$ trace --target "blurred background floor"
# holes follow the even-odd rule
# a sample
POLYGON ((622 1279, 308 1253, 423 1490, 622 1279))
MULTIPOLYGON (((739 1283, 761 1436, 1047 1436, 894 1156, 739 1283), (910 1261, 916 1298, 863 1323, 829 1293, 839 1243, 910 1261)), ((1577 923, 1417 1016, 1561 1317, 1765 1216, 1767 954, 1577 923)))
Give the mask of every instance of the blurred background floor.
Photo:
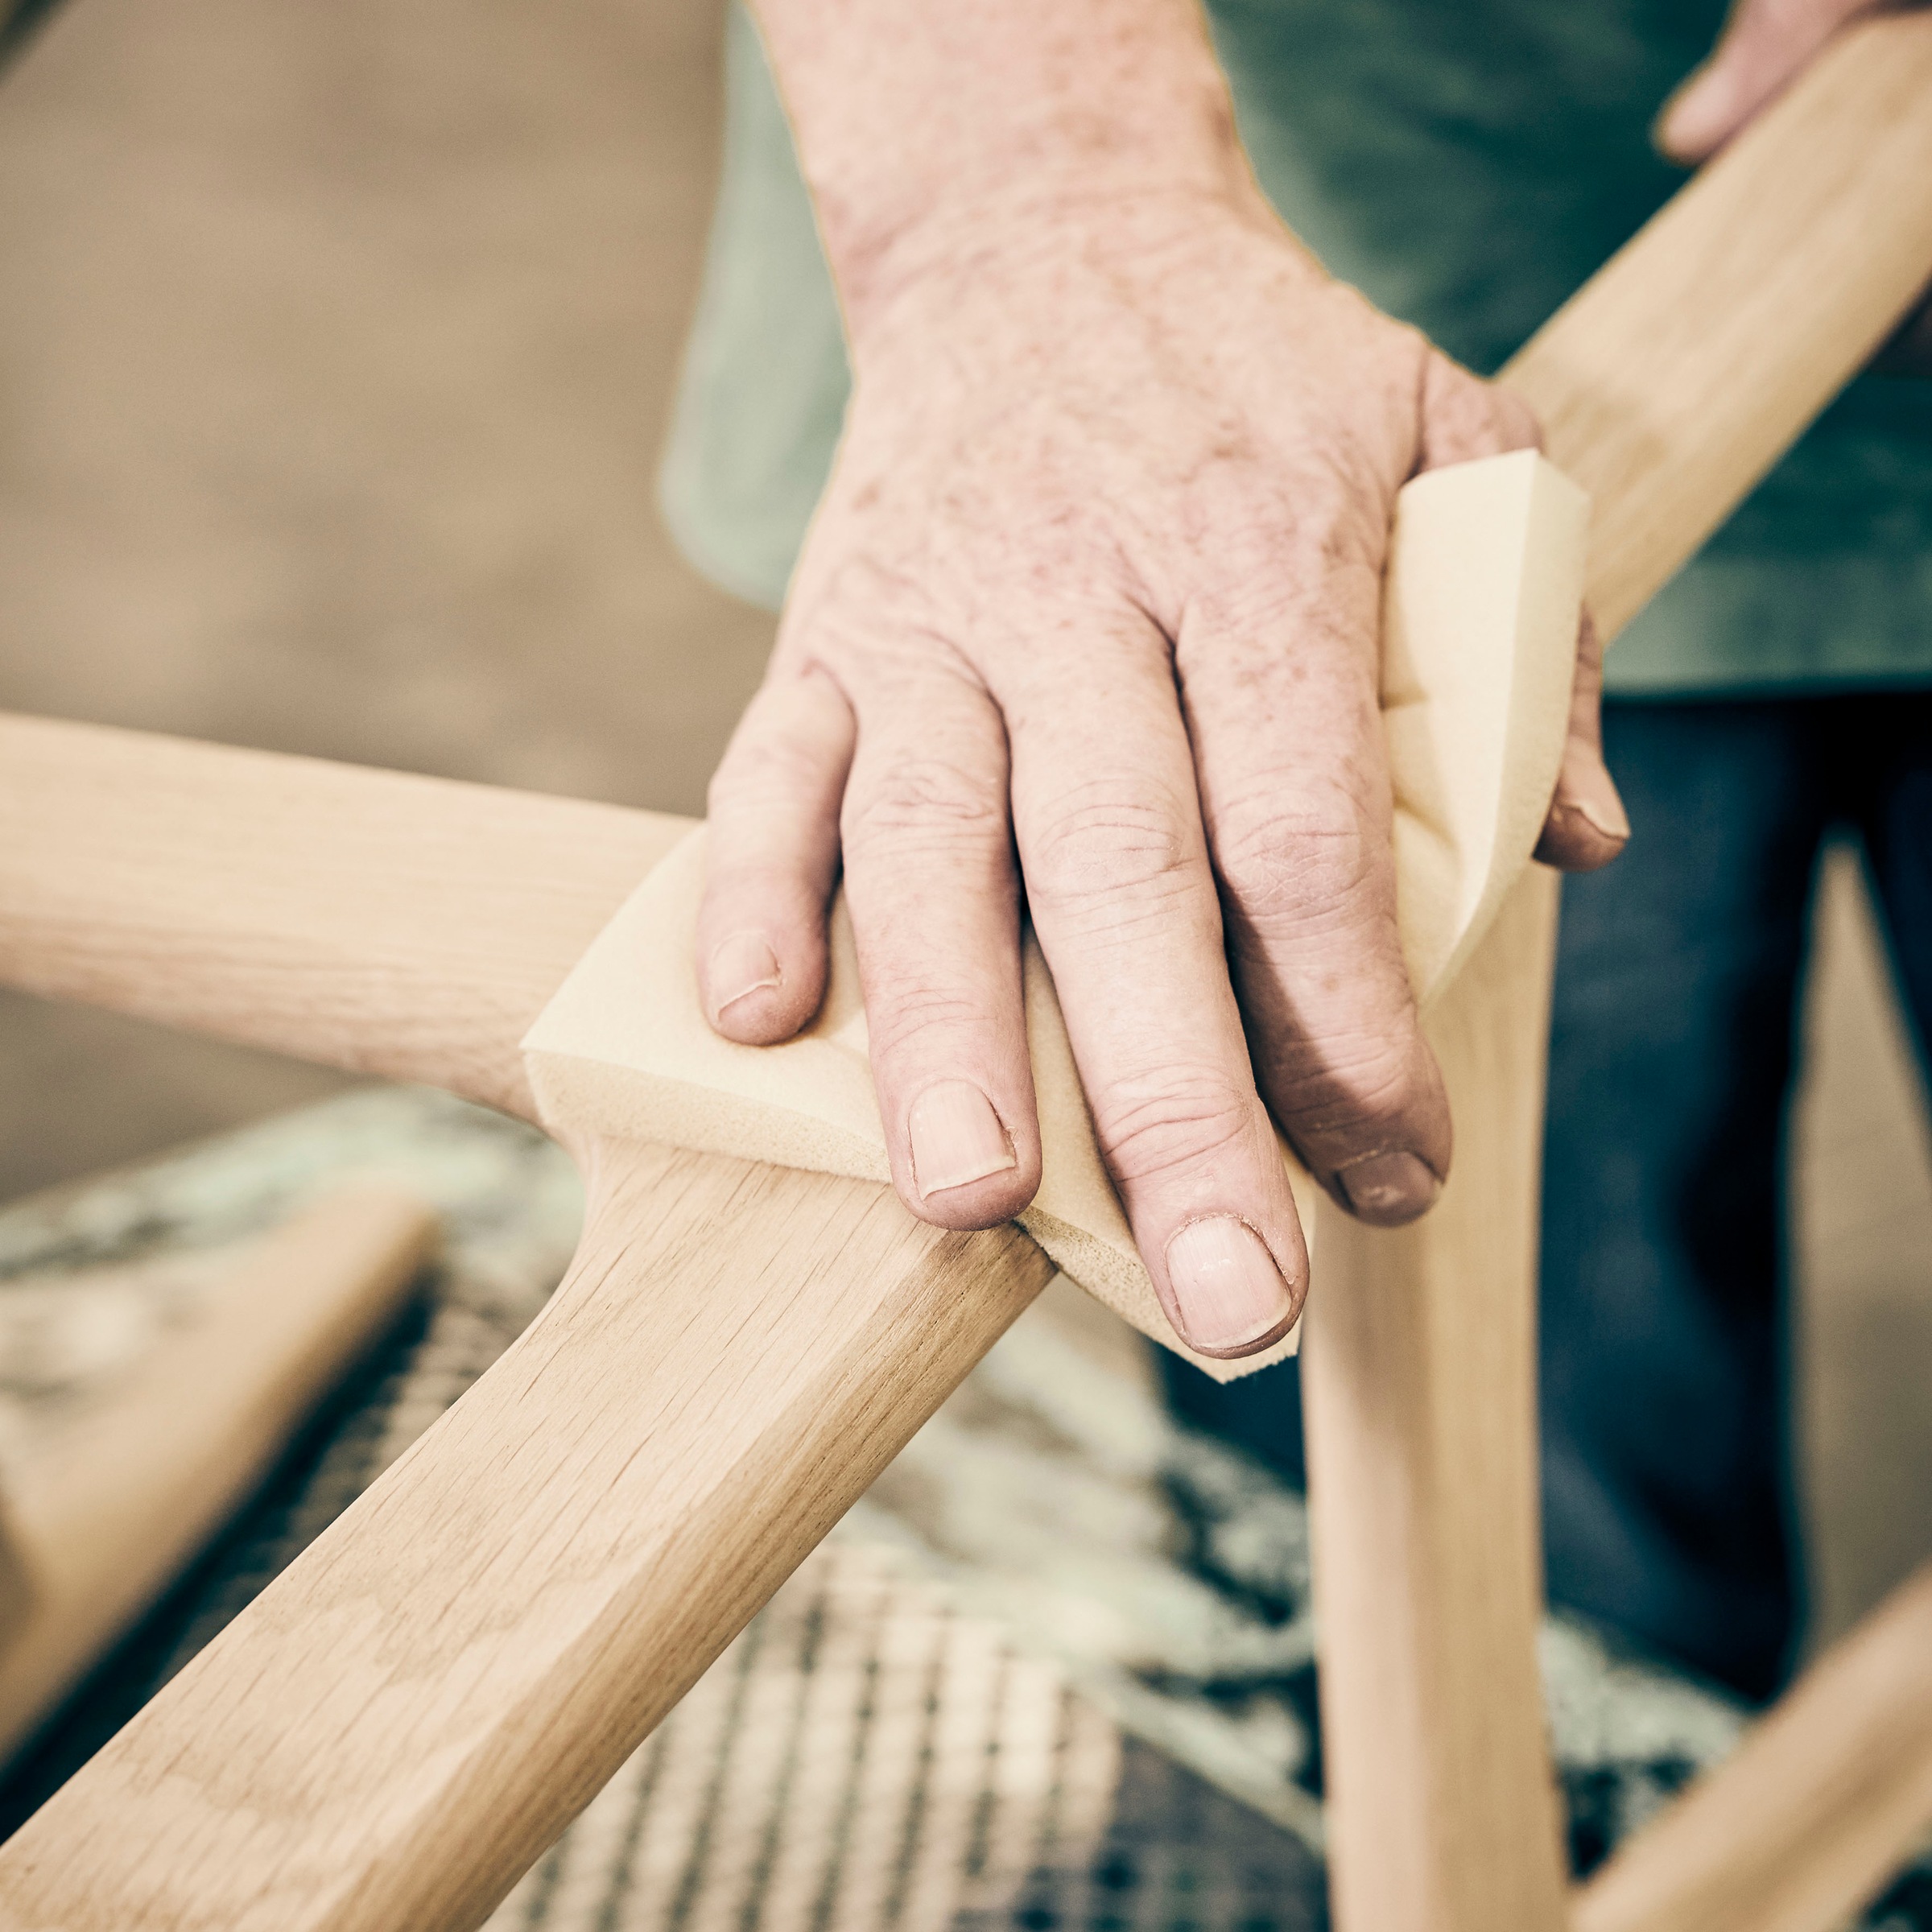
MULTIPOLYGON (((311 7, 259 0, 68 0, 0 82, 0 706, 691 811, 769 648, 771 621, 704 584, 674 554, 654 516, 652 476, 703 246, 718 138, 720 0, 532 9, 494 0, 311 7)), ((1815 1051, 1801 1117, 1802 1427, 1821 1628, 1836 1628, 1932 1546, 1932 1194, 1926 1132, 1849 859, 1831 870, 1809 1026, 1815 1051)), ((336 1091, 335 1075, 0 993, 0 1199, 336 1091)))

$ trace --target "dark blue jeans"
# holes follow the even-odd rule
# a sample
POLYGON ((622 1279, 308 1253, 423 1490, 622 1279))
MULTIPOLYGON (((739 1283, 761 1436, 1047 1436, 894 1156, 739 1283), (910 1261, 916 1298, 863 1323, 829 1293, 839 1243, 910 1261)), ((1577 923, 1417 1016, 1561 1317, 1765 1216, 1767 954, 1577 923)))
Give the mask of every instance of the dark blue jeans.
MULTIPOLYGON (((1893 693, 1753 701, 1616 702, 1606 710, 1606 749, 1636 828, 1626 856, 1604 873, 1567 882, 1555 991, 1545 1170, 1541 1321, 1546 1538, 1550 1595, 1753 1698, 1774 1691, 1792 1654, 1798 1608, 1787 1420, 1782 1165, 1807 913, 1821 843, 1841 825, 1862 838, 1922 1061, 1932 1033, 1932 693, 1893 693)), ((1166 1368, 1170 1401, 1181 1416, 1241 1443, 1301 1480, 1299 1390, 1292 1363, 1223 1389, 1175 1360, 1166 1368)))

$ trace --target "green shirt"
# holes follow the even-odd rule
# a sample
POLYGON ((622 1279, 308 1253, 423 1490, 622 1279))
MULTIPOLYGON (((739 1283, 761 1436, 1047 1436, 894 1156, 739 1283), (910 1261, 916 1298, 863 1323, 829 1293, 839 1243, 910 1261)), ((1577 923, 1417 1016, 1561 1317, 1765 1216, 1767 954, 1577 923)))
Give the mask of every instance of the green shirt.
MULTIPOLYGON (((1338 274, 1478 371, 1492 372, 1674 191, 1682 177, 1652 151, 1647 129, 1665 97, 1712 44, 1724 9, 1716 0, 1213 0, 1210 14, 1245 142, 1261 184, 1290 224, 1338 274)), ((1869 377, 1854 383, 1695 559, 1628 629, 1608 662, 1612 690, 1662 695, 1932 683, 1932 381, 1869 377)), ((727 151, 707 270, 663 472, 662 501, 674 534, 699 567, 737 594, 776 607, 829 467, 849 385, 840 317, 784 117, 754 27, 734 8, 727 41, 727 151)))

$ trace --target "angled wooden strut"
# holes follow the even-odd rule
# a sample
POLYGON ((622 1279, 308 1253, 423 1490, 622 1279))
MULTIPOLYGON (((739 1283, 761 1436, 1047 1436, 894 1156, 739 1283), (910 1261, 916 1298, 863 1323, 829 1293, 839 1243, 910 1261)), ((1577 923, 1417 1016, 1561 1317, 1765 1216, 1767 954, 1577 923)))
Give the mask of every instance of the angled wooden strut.
MULTIPOLYGON (((592 1212, 576 1263, 547 1313, 461 1402, 0 1852, 0 1926, 448 1932, 473 1927, 1040 1287, 1046 1264, 1017 1231, 953 1236, 913 1224, 882 1188, 609 1141, 576 1150, 591 1171, 592 1212)), ((1530 1646, 1537 1597, 1530 1274, 1550 881, 1534 874, 1432 1025, 1459 1112, 1458 1171, 1435 1215, 1397 1236, 1328 1229, 1347 1253, 1311 1325, 1310 1375, 1337 1912, 1349 1932, 1548 1932, 1565 1912, 1530 1646)), ((518 1039, 591 938, 682 826, 646 815, 49 724, 0 726, 0 971, 9 981, 372 1071, 431 1080, 528 1115, 518 1039)), ((1598 496, 1597 603, 1612 629, 1666 577, 1890 328, 1932 266, 1932 16, 1860 29, 1551 324, 1510 374, 1550 423, 1551 454, 1598 496)))
MULTIPOLYGON (((450 1927, 476 1924, 1044 1284, 1048 1264, 1017 1232, 951 1236, 910 1220, 886 1189, 616 1142, 577 1150, 590 1171, 592 1207, 580 1253, 543 1315, 474 1389, 0 1854, 0 1925, 450 1927)), ((686 821, 33 720, 0 724, 0 954, 9 980, 342 1064, 441 1084, 529 1117, 518 1039, 584 946, 686 821)))

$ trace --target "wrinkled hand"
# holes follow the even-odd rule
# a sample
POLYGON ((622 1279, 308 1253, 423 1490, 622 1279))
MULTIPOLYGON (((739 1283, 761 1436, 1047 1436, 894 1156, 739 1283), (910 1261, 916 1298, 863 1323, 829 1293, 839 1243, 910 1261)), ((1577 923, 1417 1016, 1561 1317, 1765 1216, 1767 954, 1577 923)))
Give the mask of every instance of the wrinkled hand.
MULTIPOLYGON (((856 390, 836 469, 799 569, 767 681, 739 729, 711 791, 711 870, 698 939, 701 989, 717 1030, 742 1042, 779 1042, 810 1020, 824 988, 826 910, 843 865, 869 1016, 872 1063, 898 1191, 922 1218, 962 1229, 1011 1217, 1038 1187, 1041 1153, 1022 1021, 1018 949, 1023 897, 1054 976, 1100 1144, 1164 1307, 1195 1348, 1229 1356, 1266 1347, 1294 1319, 1306 1285, 1307 1259, 1269 1111, 1335 1198, 1371 1222, 1402 1223, 1429 1206, 1449 1167, 1451 1129, 1440 1073, 1421 1034, 1397 938, 1389 781, 1377 705, 1381 579, 1394 494, 1417 471, 1532 443, 1530 415, 1332 281, 1269 218, 1196 203, 1064 222, 1022 257, 1009 245, 949 247, 947 266, 908 279, 855 335, 856 390)), ((1573 733, 1543 856, 1580 866, 1614 857, 1628 829, 1598 750, 1596 653, 1583 650, 1573 733)))
MULTIPOLYGON (((1661 114, 1656 131, 1658 145, 1668 156, 1687 164, 1702 162, 1716 152, 1798 77, 1839 29, 1856 19, 1887 10, 1884 0, 1739 0, 1711 59, 1689 77, 1661 114)), ((1932 376, 1932 300, 1908 319, 1881 356, 1879 366, 1900 373, 1932 376)))

